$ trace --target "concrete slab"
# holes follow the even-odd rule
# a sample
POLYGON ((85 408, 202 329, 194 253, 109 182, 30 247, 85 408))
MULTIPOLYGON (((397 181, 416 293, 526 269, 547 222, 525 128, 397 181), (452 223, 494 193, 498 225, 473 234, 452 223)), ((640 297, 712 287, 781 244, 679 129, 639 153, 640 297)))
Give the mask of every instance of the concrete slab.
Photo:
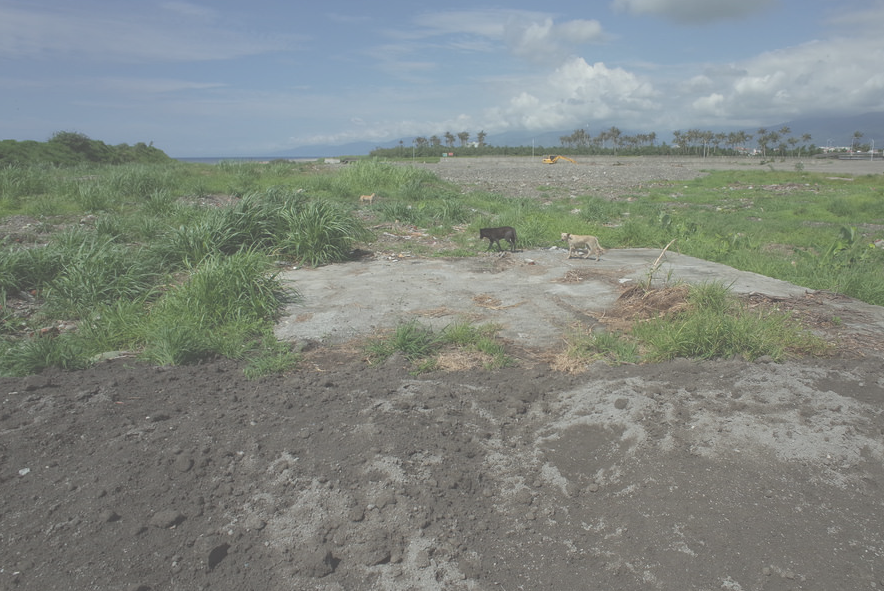
MULTIPOLYGON (((495 323, 501 326, 501 336, 523 347, 545 349, 561 345, 563 334, 575 323, 591 325, 600 320, 626 287, 645 281, 661 250, 649 249, 609 250, 598 263, 593 259, 567 258, 567 250, 555 249, 483 254, 475 258, 452 259, 432 258, 374 259, 284 272, 281 279, 300 293, 303 301, 288 306, 276 329, 277 338, 288 341, 333 344, 385 330, 412 319, 437 328, 465 319, 473 323, 495 323)), ((801 296, 810 290, 792 284, 668 251, 654 276, 655 284, 681 282, 694 283, 720 281, 739 293, 759 293, 775 297, 801 296)))

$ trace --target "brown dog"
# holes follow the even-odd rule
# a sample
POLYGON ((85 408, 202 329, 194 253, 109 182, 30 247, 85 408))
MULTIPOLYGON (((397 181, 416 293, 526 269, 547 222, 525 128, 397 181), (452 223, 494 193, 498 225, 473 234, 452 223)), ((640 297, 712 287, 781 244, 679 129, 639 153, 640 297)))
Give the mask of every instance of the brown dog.
POLYGON ((597 237, 590 235, 573 235, 569 233, 561 233, 561 239, 569 243, 569 249, 568 258, 570 259, 574 250, 578 250, 582 247, 587 249, 587 255, 583 258, 589 258, 590 255, 595 254, 597 262, 605 251, 601 248, 597 237))
POLYGON ((359 200, 360 204, 365 203, 371 205, 376 194, 372 193, 371 195, 360 195, 359 200))

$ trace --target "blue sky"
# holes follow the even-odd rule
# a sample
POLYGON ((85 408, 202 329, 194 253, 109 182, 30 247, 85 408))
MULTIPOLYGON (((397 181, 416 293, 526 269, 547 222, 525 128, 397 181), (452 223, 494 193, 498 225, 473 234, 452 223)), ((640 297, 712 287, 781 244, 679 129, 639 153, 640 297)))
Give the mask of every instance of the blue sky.
POLYGON ((523 130, 534 133, 585 128, 593 135, 610 126, 662 135, 677 129, 763 126, 811 115, 852 115, 884 109, 884 0, 631 0, 483 1, 339 0, 332 2, 253 0, 171 1, 145 0, 0 0, 0 139, 47 140, 56 130, 76 131, 111 144, 150 142, 173 156, 265 155, 304 145, 376 142, 460 132, 495 134, 523 130))

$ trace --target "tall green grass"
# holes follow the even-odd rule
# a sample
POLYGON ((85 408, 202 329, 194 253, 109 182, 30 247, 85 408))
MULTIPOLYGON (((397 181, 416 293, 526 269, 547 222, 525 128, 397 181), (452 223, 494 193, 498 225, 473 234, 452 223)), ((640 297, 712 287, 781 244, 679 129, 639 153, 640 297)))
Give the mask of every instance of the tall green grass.
POLYGON ((103 238, 85 230, 75 229, 60 234, 50 247, 49 257, 60 267, 55 275, 46 281, 43 288, 48 313, 63 318, 81 318, 96 305, 122 299, 133 299, 147 294, 168 275, 164 260, 148 249, 118 244, 113 239, 103 238))
MULTIPOLYGON (((662 247, 675 239, 672 250, 785 280, 814 289, 828 289, 884 306, 884 252, 869 245, 884 234, 884 195, 879 176, 858 177, 849 182, 798 171, 743 170, 714 172, 693 181, 659 184, 632 192, 630 199, 610 200, 588 195, 538 201, 479 191, 466 193, 422 168, 366 159, 355 164, 325 168, 312 163, 222 163, 216 166, 182 164, 56 167, 48 166, 0 168, 0 216, 23 215, 35 218, 29 233, 0 243, 0 298, 18 297, 23 290, 43 304, 24 331, 4 307, 0 373, 37 371, 46 364, 72 368, 109 349, 133 349, 160 363, 182 363, 208 355, 252 356, 265 359, 264 367, 291 362, 291 352, 268 337, 273 310, 286 296, 272 285, 273 269, 265 261, 283 259, 310 266, 345 261, 356 247, 373 239, 367 227, 380 222, 411 223, 455 242, 445 256, 466 256, 486 250, 478 235, 479 227, 508 225, 517 228, 520 250, 561 245, 560 232, 596 234, 605 248, 662 247), (53 336, 23 337, 56 320, 76 320, 78 329, 53 336), (358 207, 357 195, 375 192, 379 196, 371 207, 358 207), (239 278, 231 284, 215 283, 220 269, 239 278)), ((779 319, 753 320, 744 310, 737 327, 715 317, 683 323, 669 336, 740 334, 740 326, 752 326, 746 333, 759 333, 779 319)), ((618 344, 599 335, 589 349, 610 350, 618 344)), ((701 349, 727 355, 729 347, 709 341, 701 349)), ((775 339, 788 344, 785 328, 779 328, 775 339)), ((659 347, 687 354, 673 342, 659 347)), ((613 353, 629 358, 628 350, 613 353)))
POLYGON ((788 353, 819 354, 827 349, 822 340, 803 329, 785 313, 772 310, 750 311, 724 284, 712 282, 690 287, 685 309, 635 324, 630 335, 642 344, 645 359, 651 361, 671 360, 678 357, 707 359, 739 357, 750 361, 765 356, 780 362, 788 353))
MULTIPOLYGON (((304 198, 295 191, 277 189, 249 195, 227 207, 206 207, 186 201, 187 196, 174 193, 170 187, 135 183, 141 176, 128 177, 139 190, 153 193, 121 210, 100 212, 92 225, 77 225, 51 236, 49 243, 0 248, 0 297, 31 291, 43 305, 30 320, 33 335, 45 335, 39 328, 56 318, 79 323, 76 331, 57 335, 22 337, 7 329, 0 345, 0 373, 30 373, 48 366, 81 367, 101 352, 120 349, 132 350, 157 363, 188 363, 214 354, 256 360, 248 366, 253 373, 293 363, 297 356, 268 336, 281 303, 290 300, 294 291, 282 289, 276 281, 274 261, 281 256, 306 264, 319 264, 347 259, 354 241, 367 235, 360 222, 342 207, 304 198)), ((82 194, 66 194, 76 202, 82 194)))
POLYGON ((687 287, 686 305, 647 320, 636 322, 623 334, 608 332, 593 333, 573 332, 567 336, 567 357, 581 360, 603 360, 612 364, 646 362, 659 362, 679 358, 711 359, 722 358, 738 358, 751 361, 764 356, 779 362, 791 355, 818 355, 827 353, 828 346, 823 340, 803 328, 786 313, 771 309, 750 310, 724 285, 717 281, 687 287))
POLYGON ((40 196, 54 192, 57 185, 58 167, 49 164, 28 166, 14 165, 0 166, 0 215, 19 212, 26 202, 40 196))
POLYGON ((303 208, 283 209, 280 213, 284 226, 282 233, 276 238, 274 248, 281 254, 312 266, 322 265, 347 259, 356 241, 367 237, 367 233, 361 224, 341 208, 327 201, 319 200, 308 202, 303 208))

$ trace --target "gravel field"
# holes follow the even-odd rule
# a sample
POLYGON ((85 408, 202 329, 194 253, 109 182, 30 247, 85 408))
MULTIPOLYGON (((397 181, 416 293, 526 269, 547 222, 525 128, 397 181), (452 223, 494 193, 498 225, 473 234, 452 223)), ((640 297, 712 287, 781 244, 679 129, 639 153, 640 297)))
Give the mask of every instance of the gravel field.
POLYGON ((881 174, 884 170, 884 160, 791 159, 763 162, 757 158, 700 158, 579 156, 575 158, 577 165, 564 160, 552 165, 542 163, 540 155, 534 158, 522 157, 444 158, 439 163, 415 165, 432 171, 444 179, 471 190, 483 190, 518 197, 534 197, 578 195, 590 195, 607 198, 616 198, 642 187, 650 186, 659 181, 691 180, 711 170, 758 168, 780 170, 794 170, 799 161, 806 171, 839 174, 881 174))

